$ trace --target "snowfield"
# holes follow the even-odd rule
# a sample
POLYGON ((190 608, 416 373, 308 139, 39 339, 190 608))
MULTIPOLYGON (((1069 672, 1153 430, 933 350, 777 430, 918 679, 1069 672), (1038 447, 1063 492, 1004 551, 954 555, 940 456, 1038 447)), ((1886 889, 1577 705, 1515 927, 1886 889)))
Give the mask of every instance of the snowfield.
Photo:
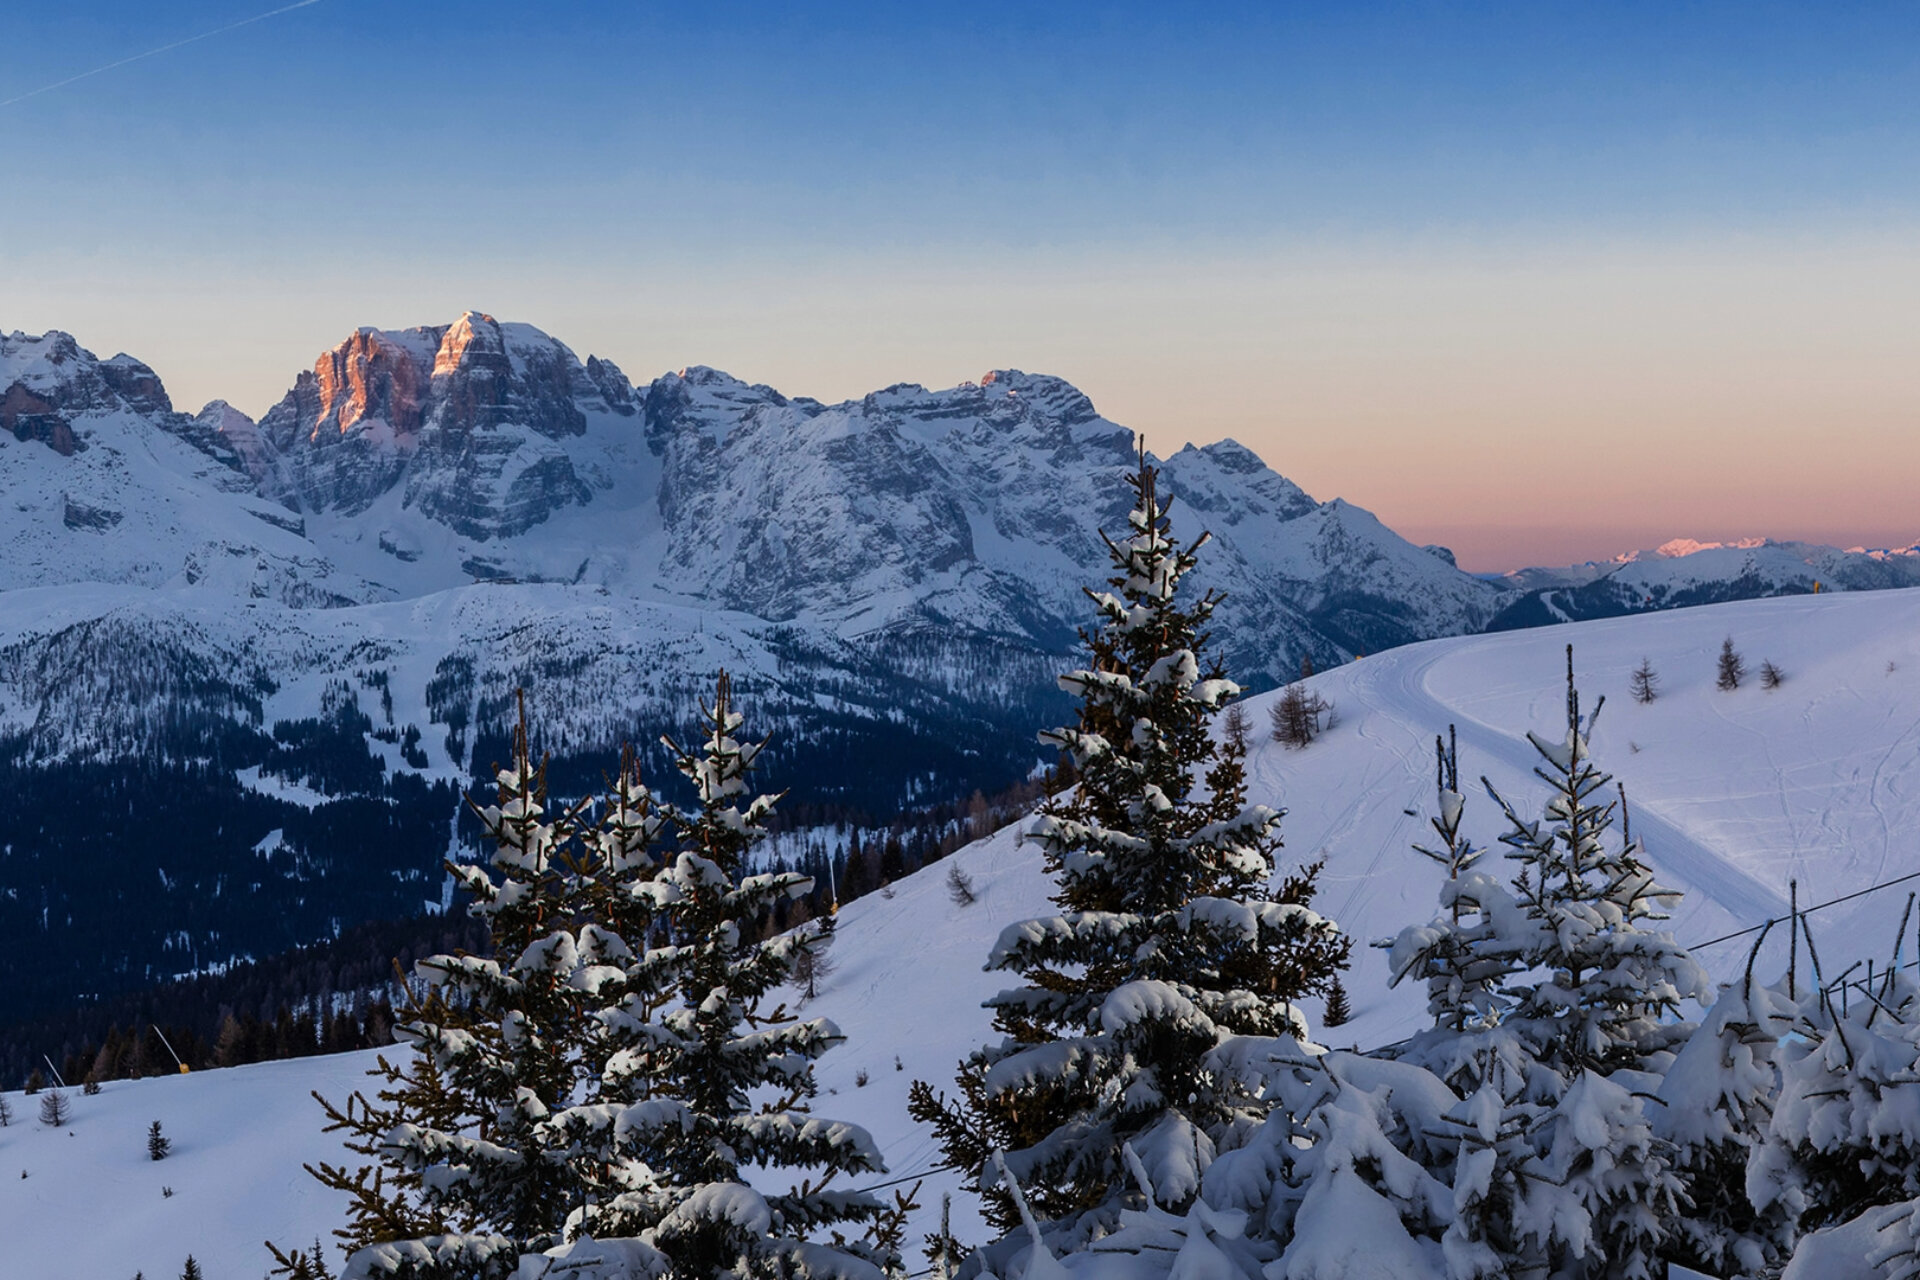
MULTIPOLYGON (((1391 1042, 1423 1023, 1421 994, 1387 989, 1385 957, 1364 944, 1431 916, 1442 873, 1409 848, 1431 834, 1435 735, 1456 724, 1463 780, 1484 774, 1525 813, 1538 812, 1542 793, 1526 731, 1557 735, 1564 725, 1565 644, 1574 643, 1583 707, 1607 696, 1592 742, 1595 760, 1625 784, 1632 822, 1661 878, 1688 894, 1671 925, 1681 942, 1703 944, 1784 910, 1795 878, 1803 907, 1920 870, 1920 590, 1773 599, 1420 644, 1367 657, 1312 681, 1337 711, 1333 729, 1304 751, 1266 740, 1268 695, 1249 702, 1256 739, 1249 762, 1251 799, 1285 806, 1286 861, 1326 860, 1318 906, 1359 940, 1349 984, 1354 1021, 1319 1037, 1331 1045, 1391 1042), (1715 658, 1730 635, 1751 671, 1738 691, 1715 690, 1715 658), (1628 694, 1629 673, 1645 657, 1661 676, 1658 701, 1638 706, 1628 694), (1778 689, 1760 687, 1763 659, 1785 671, 1778 689)), ((0 1131, 0 1274, 114 1278, 175 1275, 191 1251, 212 1280, 264 1274, 263 1238, 306 1246, 341 1222, 339 1203, 307 1179, 300 1162, 332 1156, 308 1089, 344 1097, 372 1056, 359 1054, 108 1085, 95 1099, 70 1092, 75 1117, 66 1133, 39 1125, 36 1100, 8 1094, 14 1123, 0 1131), (174 1155, 157 1165, 145 1157, 145 1126, 158 1117, 175 1140, 174 1155)), ((821 1063, 818 1115, 868 1125, 897 1177, 927 1172, 938 1156, 930 1135, 906 1117, 907 1088, 916 1077, 950 1088, 954 1062, 991 1033, 981 1001, 1007 984, 980 967, 1003 926, 1049 909, 1037 852, 1012 827, 952 855, 978 900, 956 906, 941 863, 841 911, 832 973, 808 1011, 833 1018, 849 1039, 821 1063)), ((1905 895, 1918 880, 1818 911, 1812 918, 1826 973, 1890 952, 1905 895)), ((1476 785, 1468 791, 1465 829, 1489 845, 1502 830, 1497 808, 1476 785)), ((1703 946, 1698 957, 1719 978, 1744 964, 1746 938, 1703 946)), ((937 1222, 941 1192, 954 1184, 936 1174, 923 1186, 914 1237, 937 1222)), ((955 1198, 954 1227, 963 1240, 985 1239, 969 1200, 955 1198)), ((1768 953, 1760 969, 1771 977, 1787 957, 1768 953)))

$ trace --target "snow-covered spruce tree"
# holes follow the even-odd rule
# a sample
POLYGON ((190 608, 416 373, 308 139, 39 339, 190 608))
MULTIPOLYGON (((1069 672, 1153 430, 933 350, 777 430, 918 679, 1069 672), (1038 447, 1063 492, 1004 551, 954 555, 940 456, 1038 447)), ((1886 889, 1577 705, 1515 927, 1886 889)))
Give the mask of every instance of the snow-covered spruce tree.
POLYGON ((1794 1238, 1871 1214, 1883 1230, 1884 1263, 1893 1271, 1909 1265, 1915 1239, 1901 1234, 1920 1212, 1920 988, 1895 965, 1875 981, 1844 989, 1849 974, 1829 982, 1816 977, 1816 990, 1802 993, 1792 1032, 1779 1046, 1782 1086, 1766 1137, 1749 1166, 1747 1192, 1759 1212, 1782 1211, 1792 1219, 1794 1238))
POLYGON ((868 1193, 831 1186, 836 1178, 885 1172, 878 1149, 858 1126, 812 1117, 804 1103, 815 1093, 812 1062, 843 1038, 827 1019, 796 1020, 783 1007, 763 1008, 769 994, 792 978, 796 958, 812 935, 802 932, 754 941, 776 902, 809 893, 812 880, 794 873, 743 875, 778 796, 749 794, 749 774, 765 743, 743 742, 727 676, 722 672, 700 750, 666 742, 698 796, 697 808, 670 815, 675 848, 659 870, 622 890, 644 916, 627 927, 650 945, 624 955, 605 945, 578 984, 595 993, 603 1064, 594 1100, 556 1119, 554 1128, 574 1136, 582 1162, 603 1167, 608 1197, 585 1204, 572 1225, 595 1238, 635 1238, 653 1272, 684 1280, 730 1277, 873 1277, 897 1270, 898 1209, 868 1193), (780 1169, 803 1170, 800 1182, 784 1193, 763 1193, 747 1183, 780 1169), (849 1225, 879 1228, 874 1239, 849 1242, 839 1230, 849 1225))
POLYGON ((1503 989, 1523 963, 1524 947, 1512 935, 1521 915, 1509 890, 1477 866, 1486 853, 1463 833, 1465 798, 1459 787, 1457 740, 1450 735, 1435 741, 1437 812, 1429 820, 1438 840, 1436 846, 1416 844, 1414 850, 1446 870, 1440 896, 1442 914, 1427 924, 1404 928, 1390 944, 1391 986, 1413 977, 1425 982, 1434 1026, 1413 1036, 1397 1056, 1428 1068, 1464 1097, 1487 1083, 1495 1069, 1505 1078, 1519 1071, 1511 1034, 1498 1029, 1512 1002, 1503 989))
POLYGON ((1666 1252, 1671 1259, 1711 1275, 1760 1274, 1780 1266, 1793 1222, 1778 1199, 1757 1211, 1747 1193, 1747 1174, 1754 1152, 1767 1135, 1780 1085, 1777 1057, 1781 1040, 1790 1030, 1797 1008, 1786 992, 1754 981, 1753 961, 1769 930, 1763 929, 1749 956, 1743 980, 1723 986, 1714 1005, 1675 1057, 1656 1090, 1657 1103, 1648 1113, 1656 1134, 1672 1146, 1671 1163, 1686 1189, 1687 1203, 1676 1217, 1666 1252))
POLYGON ((1394 979, 1424 978, 1436 1024, 1399 1050, 1404 1059, 1430 1068, 1464 1099, 1453 1114, 1455 1217, 1443 1240, 1450 1276, 1473 1278, 1546 1269, 1566 1275, 1634 1277, 1655 1275, 1666 1223, 1684 1198, 1668 1144, 1654 1134, 1634 1091, 1663 1069, 1692 1027, 1672 1020, 1682 999, 1702 994, 1705 973, 1671 937, 1645 928, 1676 895, 1656 885, 1637 841, 1607 841, 1616 806, 1599 800, 1610 780, 1587 756, 1593 718, 1582 719, 1568 649, 1567 736, 1558 744, 1529 735, 1543 762, 1535 773, 1553 789, 1540 819, 1525 819, 1488 784, 1511 828, 1503 838, 1520 868, 1509 886, 1473 868, 1480 855, 1462 836, 1457 761, 1439 747, 1439 848, 1421 850, 1448 870, 1440 918, 1402 932, 1392 947, 1394 979))
POLYGON ((1554 1105, 1534 1122, 1531 1137, 1544 1176, 1521 1179, 1522 1196, 1515 1215, 1524 1239, 1551 1261, 1552 1274, 1610 1280, 1654 1280, 1668 1273, 1660 1252, 1683 1198, 1682 1184, 1668 1165, 1668 1148, 1654 1136, 1641 1103, 1624 1085, 1585 1068, 1576 1074, 1554 1105))
POLYGON ((1478 866, 1486 851, 1464 834, 1465 797, 1459 786, 1458 744, 1451 732, 1435 741, 1437 810, 1430 820, 1437 842, 1413 848, 1446 871, 1440 894, 1441 914, 1426 924, 1406 927, 1392 940, 1389 958, 1392 985, 1413 977, 1425 981, 1433 1025, 1409 1038, 1393 1052, 1402 1063, 1423 1068, 1453 1091, 1457 1101, 1426 1128, 1426 1168, 1451 1181, 1452 1213, 1439 1242, 1447 1278, 1465 1280, 1533 1274, 1545 1264, 1547 1245, 1533 1238, 1519 1212, 1533 1188, 1545 1175, 1532 1141, 1543 1108, 1532 1098, 1537 1083, 1549 1097, 1559 1092, 1558 1078, 1542 1072, 1527 1041, 1503 1022, 1515 1003, 1505 989, 1526 961, 1524 916, 1508 888, 1478 866))
POLYGON ((1656 883, 1640 843, 1625 833, 1616 845, 1604 839, 1614 823, 1616 802, 1597 800, 1612 779, 1590 761, 1588 739, 1605 699, 1582 721, 1570 644, 1567 649, 1567 731, 1559 743, 1528 735, 1543 763, 1534 771, 1552 790, 1541 818, 1526 819, 1483 779, 1511 827, 1501 839, 1520 866, 1511 891, 1523 917, 1510 923, 1505 944, 1515 949, 1528 973, 1509 982, 1507 990, 1515 1005, 1506 1021, 1519 1023, 1544 1063, 1569 1081, 1584 1068, 1606 1075, 1621 1069, 1661 1071, 1694 1026, 1673 1020, 1683 999, 1702 999, 1711 992, 1704 970, 1667 932, 1648 929, 1681 895, 1656 883))
POLYGON ((1673 1051, 1695 1028, 1674 1019, 1683 998, 1699 999, 1708 990, 1704 971, 1668 933, 1646 929, 1679 895, 1656 884, 1639 843, 1624 830, 1618 845, 1606 841, 1617 807, 1596 800, 1610 781, 1589 759, 1588 739, 1604 699, 1582 720, 1570 646, 1567 652, 1567 731, 1560 743, 1528 735, 1544 763, 1534 771, 1552 789, 1542 818, 1526 819, 1482 779, 1510 825, 1502 840, 1520 866, 1510 890, 1514 910, 1494 909, 1486 948, 1516 965, 1501 994, 1510 1002, 1501 1025, 1533 1062, 1525 1068, 1527 1104, 1543 1108, 1528 1121, 1529 1142, 1547 1172, 1545 1178, 1523 1178, 1516 1222, 1521 1240, 1564 1274, 1636 1280, 1656 1273, 1669 1218, 1685 1195, 1666 1143, 1655 1137, 1632 1090, 1669 1066, 1673 1051))
POLYGON ((1003 1038, 961 1064, 959 1102, 938 1098, 923 1081, 913 1087, 912 1113, 935 1127, 949 1161, 973 1175, 992 1223, 1011 1232, 1018 1213, 988 1159, 998 1149, 1040 1216, 1060 1221, 1112 1203, 1135 1185, 1121 1155, 1130 1144, 1161 1203, 1178 1209, 1192 1200, 1215 1149, 1258 1123, 1265 1105, 1206 1064, 1207 1055, 1230 1036, 1305 1035, 1296 1000, 1325 992, 1351 946, 1334 925, 1309 910, 1317 865, 1270 889, 1280 813, 1246 801, 1240 747, 1211 734, 1213 716, 1238 690, 1216 663, 1203 674, 1200 655, 1217 595, 1184 602, 1178 591, 1207 536, 1185 547, 1172 536, 1155 472, 1141 452, 1127 537, 1106 540, 1114 571, 1110 592, 1089 591, 1100 625, 1082 634, 1092 660, 1060 681, 1080 701, 1077 723, 1041 736, 1064 750, 1079 786, 1048 801, 1026 837, 1041 845, 1062 913, 1008 926, 989 955, 988 967, 1017 973, 1025 983, 988 1001, 1003 1038))
MULTIPOLYGON (((493 956, 438 955, 415 966, 430 990, 396 1029, 396 1039, 417 1051, 411 1061, 380 1061, 378 1102, 356 1092, 341 1109, 322 1100, 334 1130, 346 1132, 349 1147, 380 1162, 354 1171, 323 1164, 309 1169, 323 1183, 350 1195, 350 1225, 337 1233, 350 1249, 347 1280, 488 1280, 513 1273, 520 1255, 559 1243, 567 1217, 588 1194, 573 1168, 567 1138, 549 1124, 551 1115, 573 1102, 582 1080, 584 1027, 581 996, 573 984, 579 949, 572 929, 579 906, 579 808, 549 816, 544 767, 532 763, 523 711, 514 739, 512 764, 497 775, 497 803, 475 809, 495 847, 486 866, 448 864, 490 929, 493 956)), ((298 1257, 274 1249, 284 1271, 291 1274, 298 1257)))
POLYGON ((1289 1038, 1235 1037, 1210 1054, 1210 1065, 1264 1099, 1268 1117, 1209 1165, 1190 1218, 1246 1218, 1244 1237, 1270 1280, 1332 1280, 1352 1276, 1390 1276, 1400 1280, 1439 1280, 1444 1273, 1440 1238, 1455 1216, 1445 1175, 1450 1163, 1449 1115, 1459 1101, 1435 1076, 1416 1065, 1358 1053, 1321 1051, 1289 1038))

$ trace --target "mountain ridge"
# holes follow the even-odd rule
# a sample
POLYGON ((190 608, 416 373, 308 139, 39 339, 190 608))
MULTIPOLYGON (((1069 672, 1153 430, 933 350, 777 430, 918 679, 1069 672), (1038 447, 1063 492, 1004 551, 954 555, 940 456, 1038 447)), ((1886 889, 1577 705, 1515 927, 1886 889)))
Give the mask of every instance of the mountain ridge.
MULTIPOLYGON (((808 767, 783 780, 801 801, 885 819, 912 806, 1006 787, 1043 763, 1033 735, 1065 712, 1054 677, 1074 661, 1108 532, 1122 527, 1138 438, 1063 379, 1007 368, 945 390, 901 383, 831 405, 695 365, 636 386, 614 365, 537 330, 471 311, 450 325, 357 330, 318 357, 258 423, 222 401, 182 413, 153 369, 125 354, 101 361, 67 334, 0 334, 0 760, 13 766, 21 822, 0 827, 0 978, 28 1004, 72 999, 84 971, 127 985, 305 939, 286 936, 444 904, 441 859, 471 845, 455 796, 504 750, 520 689, 561 776, 588 785, 618 746, 688 731, 705 684, 725 665, 746 707, 808 767), (160 837, 102 815, 91 846, 69 848, 30 817, 105 784, 126 791, 127 810, 192 795, 160 837), (110 951, 75 969, 41 962, 65 937, 110 951), (184 924, 151 910, 155 867, 184 924), (254 845, 284 828, 269 857, 254 845)), ((1643 584, 1614 575, 1489 584, 1341 498, 1321 502, 1230 439, 1156 458, 1180 534, 1213 533, 1194 585, 1224 591, 1214 641, 1234 678, 1255 691, 1411 641, 1630 606, 1643 584)), ((1790 567, 1666 585, 1657 606, 1722 589, 1769 595, 1807 589, 1790 567)), ((1891 556, 1874 568, 1892 586, 1910 560, 1891 556)))

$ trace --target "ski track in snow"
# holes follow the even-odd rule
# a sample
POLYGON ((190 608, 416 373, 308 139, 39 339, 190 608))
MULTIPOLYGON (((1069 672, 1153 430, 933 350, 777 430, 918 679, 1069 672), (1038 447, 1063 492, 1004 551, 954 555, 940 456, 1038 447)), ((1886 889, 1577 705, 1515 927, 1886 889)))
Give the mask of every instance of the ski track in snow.
MULTIPOLYGON (((1787 901, 1713 848, 1681 829, 1655 809, 1637 802, 1629 791, 1633 831, 1645 841, 1650 860, 1681 887, 1706 896, 1740 918, 1759 919, 1786 911, 1787 901)), ((1444 654, 1429 646, 1418 646, 1366 659, 1356 686, 1362 690, 1390 690, 1380 704, 1382 711, 1389 705, 1396 714, 1458 725, 1464 758, 1498 760, 1514 772, 1529 774, 1542 763, 1536 749, 1522 736, 1512 736, 1474 719, 1460 717, 1433 697, 1426 684, 1429 671, 1444 654)), ((1510 803, 1521 799, 1506 791, 1510 803)), ((1584 705, 1591 709, 1594 700, 1588 697, 1584 705)))

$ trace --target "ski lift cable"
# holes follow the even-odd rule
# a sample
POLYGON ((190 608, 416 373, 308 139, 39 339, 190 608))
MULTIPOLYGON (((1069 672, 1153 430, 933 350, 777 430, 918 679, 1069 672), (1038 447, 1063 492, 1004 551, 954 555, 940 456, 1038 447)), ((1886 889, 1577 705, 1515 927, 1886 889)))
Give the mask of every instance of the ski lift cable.
MULTIPOLYGON (((1814 911, 1856 899, 1887 888, 1920 879, 1920 871, 1916 871, 1819 903, 1799 909, 1799 915, 1803 917, 1814 911)), ((1697 950, 1756 933, 1770 925, 1784 923, 1793 917, 1789 915, 1769 919, 1758 924, 1705 941, 1688 945, 1688 950, 1697 950)))

